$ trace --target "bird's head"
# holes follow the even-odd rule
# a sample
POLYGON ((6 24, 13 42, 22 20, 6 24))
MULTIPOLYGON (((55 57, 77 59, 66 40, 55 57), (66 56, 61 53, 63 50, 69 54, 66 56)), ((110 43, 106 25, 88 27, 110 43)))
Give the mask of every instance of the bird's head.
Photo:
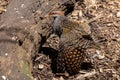
POLYGON ((54 33, 58 35, 60 37, 61 37, 63 29, 62 31, 62 24, 66 18, 64 14, 64 12, 60 11, 54 11, 49 14, 50 16, 55 18, 53 24, 53 29, 54 33))

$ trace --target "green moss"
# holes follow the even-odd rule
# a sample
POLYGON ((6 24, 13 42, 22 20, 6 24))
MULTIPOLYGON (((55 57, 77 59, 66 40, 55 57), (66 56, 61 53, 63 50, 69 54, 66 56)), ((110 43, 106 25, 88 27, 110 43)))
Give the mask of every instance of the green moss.
POLYGON ((30 57, 26 51, 22 48, 17 48, 19 49, 18 52, 18 67, 21 73, 27 76, 32 80, 33 80, 33 75, 32 77, 31 71, 32 63, 30 57))
POLYGON ((31 72, 31 70, 30 66, 31 66, 29 62, 27 61, 21 61, 20 64, 21 72, 31 78, 31 80, 33 79, 31 72))

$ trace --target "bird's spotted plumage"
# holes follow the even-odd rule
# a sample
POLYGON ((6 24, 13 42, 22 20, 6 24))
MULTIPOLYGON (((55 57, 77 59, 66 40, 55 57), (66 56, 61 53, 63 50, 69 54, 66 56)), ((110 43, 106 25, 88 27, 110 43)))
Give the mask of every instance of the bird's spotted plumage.
POLYGON ((89 34, 80 26, 85 26, 81 24, 80 23, 71 21, 67 19, 64 15, 61 15, 57 14, 55 20, 53 24, 53 28, 55 32, 60 38, 59 49, 59 53, 57 58, 56 59, 57 64, 56 65, 57 69, 57 73, 62 73, 67 72, 71 75, 73 75, 79 72, 82 61, 83 62, 86 55, 86 52, 85 52, 89 43, 92 39, 90 35, 90 34, 89 34), (89 35, 89 37, 87 40, 86 36, 85 37, 84 39, 83 35, 88 35, 89 35), (89 39, 90 37, 90 41, 89 39))
POLYGON ((80 69, 80 66, 83 61, 85 54, 82 50, 81 52, 81 48, 80 50, 78 47, 70 50, 64 50, 66 51, 62 52, 58 55, 57 64, 57 68, 58 72, 62 73, 63 72, 67 71, 70 75, 78 73, 80 69))

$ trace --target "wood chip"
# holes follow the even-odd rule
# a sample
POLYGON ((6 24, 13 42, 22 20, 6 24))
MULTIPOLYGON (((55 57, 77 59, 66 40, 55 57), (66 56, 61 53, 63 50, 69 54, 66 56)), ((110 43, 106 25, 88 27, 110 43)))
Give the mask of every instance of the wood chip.
POLYGON ((94 71, 81 75, 81 74, 75 79, 78 79, 79 80, 86 77, 90 77, 96 74, 97 73, 94 69, 94 71))

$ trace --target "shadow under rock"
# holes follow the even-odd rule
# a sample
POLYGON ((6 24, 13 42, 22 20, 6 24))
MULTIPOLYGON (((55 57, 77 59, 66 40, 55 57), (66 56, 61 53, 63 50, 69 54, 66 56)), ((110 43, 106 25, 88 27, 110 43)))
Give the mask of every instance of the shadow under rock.
POLYGON ((43 54, 44 54, 50 57, 51 61, 51 68, 53 73, 56 73, 57 71, 57 62, 56 62, 58 55, 59 51, 49 47, 41 47, 39 54, 42 50, 43 54))

